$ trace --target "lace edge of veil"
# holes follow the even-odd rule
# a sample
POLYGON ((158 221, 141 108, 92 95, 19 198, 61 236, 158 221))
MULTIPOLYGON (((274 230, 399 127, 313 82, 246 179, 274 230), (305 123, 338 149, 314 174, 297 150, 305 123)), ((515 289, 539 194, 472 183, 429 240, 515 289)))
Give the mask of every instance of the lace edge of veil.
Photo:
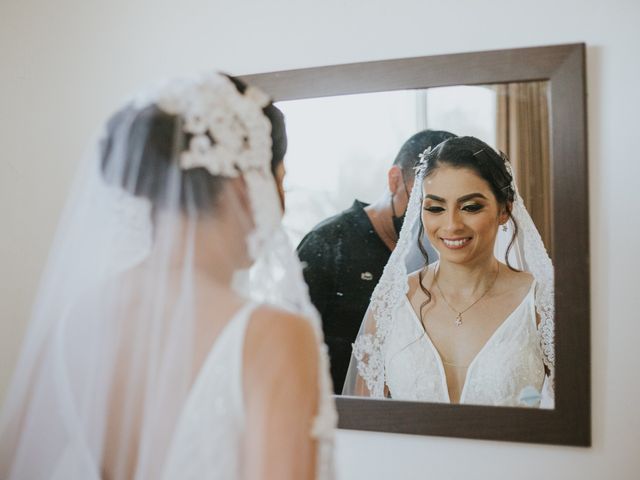
POLYGON ((370 305, 371 320, 367 317, 364 322, 374 321, 373 332, 364 332, 358 337, 353 345, 353 356, 356 360, 358 374, 365 382, 372 398, 384 398, 385 375, 384 360, 382 349, 384 341, 392 326, 392 318, 394 310, 408 290, 407 271, 405 260, 410 249, 413 227, 419 217, 421 198, 421 182, 417 177, 409 199, 405 220, 402 227, 396 248, 394 249, 381 277, 372 294, 370 305))

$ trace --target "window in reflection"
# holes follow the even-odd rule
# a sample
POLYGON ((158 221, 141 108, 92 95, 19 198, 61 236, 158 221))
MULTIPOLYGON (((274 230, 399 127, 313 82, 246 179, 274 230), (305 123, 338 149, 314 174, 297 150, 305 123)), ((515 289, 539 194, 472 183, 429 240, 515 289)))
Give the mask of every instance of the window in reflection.
POLYGON ((377 198, 385 188, 384 178, 399 148, 406 139, 416 132, 428 128, 472 135, 484 140, 492 146, 496 147, 496 90, 491 87, 475 86, 456 86, 424 90, 414 90, 338 96, 278 102, 277 106, 285 113, 289 144, 285 161, 287 172, 285 182, 287 209, 283 222, 294 245, 319 222, 349 207, 355 197, 367 203, 377 198))
POLYGON ((452 86, 425 90, 424 95, 426 99, 426 115, 427 121, 424 128, 437 128, 453 132, 459 135, 470 135, 481 139, 496 149, 496 106, 497 93, 495 89, 490 86, 452 86))

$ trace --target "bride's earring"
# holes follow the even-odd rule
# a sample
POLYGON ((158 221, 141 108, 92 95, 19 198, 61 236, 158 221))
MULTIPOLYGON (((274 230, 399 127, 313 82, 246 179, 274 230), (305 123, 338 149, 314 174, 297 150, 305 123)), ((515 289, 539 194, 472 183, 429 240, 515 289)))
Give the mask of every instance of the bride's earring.
POLYGON ((508 230, 507 224, 505 223, 501 225, 503 232, 507 232, 508 230))

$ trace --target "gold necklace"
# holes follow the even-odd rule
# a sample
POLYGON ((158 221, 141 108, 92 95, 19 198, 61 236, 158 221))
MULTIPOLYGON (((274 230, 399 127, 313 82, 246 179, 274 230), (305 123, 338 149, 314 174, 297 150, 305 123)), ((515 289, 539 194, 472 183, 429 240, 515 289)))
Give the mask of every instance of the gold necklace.
POLYGON ((439 266, 434 276, 434 280, 439 293, 449 308, 456 314, 456 318, 455 322, 456 326, 462 326, 462 314, 469 310, 471 308, 487 295, 494 285, 497 279, 500 268, 499 262, 498 267, 495 275, 493 280, 489 286, 482 295, 466 308, 461 311, 456 310, 448 301, 441 290, 438 281, 439 266))

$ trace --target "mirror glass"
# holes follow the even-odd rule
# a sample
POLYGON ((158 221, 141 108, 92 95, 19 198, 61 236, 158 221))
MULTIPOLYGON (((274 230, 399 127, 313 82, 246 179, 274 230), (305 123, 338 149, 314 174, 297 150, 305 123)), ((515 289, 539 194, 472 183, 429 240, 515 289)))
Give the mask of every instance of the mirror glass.
MULTIPOLYGON (((390 169, 402 145, 413 135, 426 129, 450 132, 459 136, 474 136, 509 157, 520 195, 552 260, 552 213, 550 207, 549 86, 547 81, 529 82, 392 91, 284 101, 276 103, 286 116, 289 146, 285 161, 286 210, 284 224, 294 246, 313 243, 300 257, 314 272, 308 280, 312 300, 322 316, 325 337, 329 347, 335 392, 341 395, 351 357, 352 347, 367 311, 368 301, 393 247, 393 230, 384 232, 384 222, 379 224, 364 213, 368 205, 391 204, 390 169), (335 244, 345 239, 335 229, 357 228, 359 220, 371 233, 369 240, 338 249, 335 244), (346 211, 356 215, 335 226, 335 219, 346 211), (320 242, 310 231, 324 235, 320 242)), ((456 289, 449 284, 441 290, 450 294, 452 319, 467 318, 462 324, 439 329, 420 311, 421 303, 410 302, 424 335, 397 351, 394 369, 410 373, 407 379, 420 393, 385 387, 385 398, 485 405, 553 408, 553 402, 544 396, 551 387, 537 334, 535 309, 526 314, 528 290, 492 311, 480 297, 475 308, 455 303, 456 289), (430 367, 421 361, 421 350, 430 349, 436 361, 430 367), (495 316, 485 326, 475 327, 472 321, 479 315, 495 316), (496 376, 487 373, 496 370, 496 363, 517 365, 496 376), (515 390, 508 399, 499 396, 510 388, 515 390), (447 361, 450 356, 463 358, 465 362, 447 361), (524 361, 522 351, 528 352, 524 361)), ((429 262, 437 272, 438 245, 431 246, 423 236, 429 262)), ((409 271, 422 267, 428 262, 419 253, 409 271)), ((406 179, 402 176, 403 184, 396 198, 400 210, 402 190, 407 191, 406 179)), ((510 275, 508 271, 500 266, 495 274, 510 275)), ((350 395, 360 395, 357 391, 344 391, 350 395)), ((482 298, 490 292, 478 291, 482 298)))

